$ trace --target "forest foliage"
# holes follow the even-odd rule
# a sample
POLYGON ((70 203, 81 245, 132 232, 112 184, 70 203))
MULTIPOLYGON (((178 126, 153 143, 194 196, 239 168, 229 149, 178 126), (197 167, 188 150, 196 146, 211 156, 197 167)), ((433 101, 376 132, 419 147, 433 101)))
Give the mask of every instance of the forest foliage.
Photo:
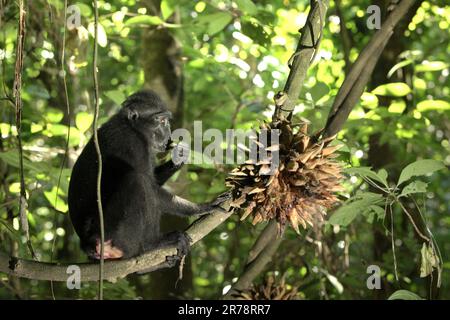
MULTIPOLYGON (((445 1, 418 1, 412 13, 404 17, 382 55, 361 98, 337 138, 343 146, 339 160, 345 165, 344 191, 340 195, 343 205, 329 212, 325 223, 301 231, 300 235, 288 228, 282 243, 264 272, 254 281, 258 286, 272 276, 289 290, 295 289, 295 299, 387 299, 397 290, 395 298, 427 298, 435 288, 438 274, 441 282, 439 297, 450 299, 450 175, 450 115, 449 40, 450 8, 445 1), (371 290, 367 288, 368 266, 380 267, 382 289, 371 290)), ((273 1, 229 0, 182 1, 168 0, 112 0, 99 2, 98 61, 100 100, 100 125, 116 112, 124 98, 149 83, 147 35, 164 29, 173 37, 180 52, 175 63, 181 65, 183 93, 182 120, 177 125, 193 131, 194 121, 201 120, 204 128, 217 128, 224 132, 229 128, 251 129, 270 119, 274 110, 273 96, 282 89, 290 70, 288 62, 298 43, 299 31, 306 21, 310 1, 277 0, 273 1)), ((26 1, 26 31, 21 95, 23 100, 21 131, 28 220, 32 245, 40 261, 80 262, 87 261, 68 218, 67 193, 71 167, 92 133, 93 101, 92 63, 94 14, 90 1, 68 1, 80 9, 82 26, 65 29, 64 1, 50 0, 26 1), (67 83, 70 113, 66 104, 64 78, 67 83)), ((368 1, 330 1, 319 51, 311 65, 294 113, 294 122, 308 121, 313 132, 324 126, 334 98, 353 62, 376 31, 366 27, 368 1)), ((13 255, 31 259, 19 218, 20 185, 19 160, 14 94, 18 15, 17 1, 0 0, 0 251, 13 255)), ((247 260, 248 253, 262 228, 234 215, 193 248, 182 292, 168 292, 167 296, 182 298, 219 298, 240 274, 247 260)), ((196 202, 206 202, 227 189, 223 183, 233 165, 190 164, 170 181, 183 195, 196 202)), ((154 298, 155 294, 147 285, 159 280, 151 275, 137 276, 132 275, 115 283, 105 283, 105 299, 154 298)), ((13 278, 0 273, 0 298, 52 298, 49 282, 13 278)), ((81 290, 70 290, 56 282, 52 288, 56 298, 94 298, 97 288, 96 283, 83 283, 81 290)), ((384 8, 385 1, 374 1, 384 8)), ((173 288, 177 277, 170 280, 173 288)))

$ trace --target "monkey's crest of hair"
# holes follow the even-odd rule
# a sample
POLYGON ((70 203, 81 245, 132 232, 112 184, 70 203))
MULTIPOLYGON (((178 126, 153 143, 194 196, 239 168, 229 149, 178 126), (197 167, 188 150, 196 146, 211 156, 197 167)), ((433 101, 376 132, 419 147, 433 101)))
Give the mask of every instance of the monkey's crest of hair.
POLYGON ((166 110, 165 103, 161 99, 154 91, 150 90, 143 90, 135 93, 128 97, 122 104, 122 108, 128 108, 132 107, 134 108, 137 106, 141 107, 154 108, 157 114, 157 111, 166 110))

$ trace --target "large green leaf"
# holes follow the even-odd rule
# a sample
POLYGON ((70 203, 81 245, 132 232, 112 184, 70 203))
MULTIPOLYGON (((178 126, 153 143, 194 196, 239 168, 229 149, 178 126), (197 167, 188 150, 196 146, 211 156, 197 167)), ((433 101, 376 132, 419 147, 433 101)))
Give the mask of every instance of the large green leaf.
POLYGON ((425 300, 413 292, 406 290, 398 290, 392 294, 388 299, 389 300, 425 300))
POLYGON ((414 176, 421 176, 432 173, 438 170, 445 168, 444 163, 440 161, 428 159, 420 160, 412 163, 406 166, 402 171, 399 178, 397 185, 399 185, 404 182, 408 180, 414 176))
POLYGON ((335 225, 346 226, 350 224, 357 216, 364 213, 369 207, 378 203, 383 199, 382 195, 368 192, 360 193, 336 210, 336 212, 330 217, 329 222, 335 225))
POLYGON ((353 174, 357 174, 363 177, 364 178, 369 178, 370 180, 377 181, 381 183, 385 186, 388 187, 387 178, 387 172, 383 169, 381 170, 377 173, 374 171, 369 167, 353 167, 351 168, 347 168, 344 170, 346 173, 353 174))
POLYGON ((210 15, 210 19, 208 23, 207 32, 209 35, 213 35, 221 31, 230 23, 232 19, 232 15, 230 13, 226 12, 218 12, 220 13, 215 13, 210 15))

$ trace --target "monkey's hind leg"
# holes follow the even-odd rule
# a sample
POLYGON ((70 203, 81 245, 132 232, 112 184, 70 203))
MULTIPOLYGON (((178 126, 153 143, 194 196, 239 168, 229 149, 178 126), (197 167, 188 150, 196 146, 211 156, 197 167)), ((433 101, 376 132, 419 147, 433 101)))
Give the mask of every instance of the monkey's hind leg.
POLYGON ((192 240, 187 233, 180 231, 174 231, 164 235, 158 244, 149 246, 144 249, 147 251, 161 249, 175 246, 177 249, 177 254, 170 256, 166 256, 166 260, 162 263, 147 269, 137 272, 138 274, 142 274, 154 271, 165 268, 171 268, 175 266, 181 259, 189 253, 190 248, 190 244, 192 240))

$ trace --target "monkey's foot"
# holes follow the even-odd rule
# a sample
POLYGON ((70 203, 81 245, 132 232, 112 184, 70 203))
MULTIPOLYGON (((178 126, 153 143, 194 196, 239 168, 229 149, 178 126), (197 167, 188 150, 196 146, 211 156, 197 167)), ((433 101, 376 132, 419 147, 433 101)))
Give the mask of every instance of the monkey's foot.
POLYGON ((209 204, 211 210, 219 210, 226 213, 228 211, 221 207, 222 204, 227 201, 231 199, 232 199, 232 195, 231 191, 228 191, 221 194, 214 200, 209 204))
POLYGON ((177 249, 177 255, 169 256, 166 257, 166 262, 172 267, 176 265, 176 264, 182 257, 187 255, 190 249, 190 244, 192 240, 187 233, 179 231, 175 231, 166 235, 164 238, 168 245, 175 245, 177 249))
MULTIPOLYGON (((118 248, 113 246, 112 241, 113 240, 109 240, 104 242, 104 259, 118 259, 122 257, 123 256, 123 252, 122 250, 118 248)), ((101 258, 101 244, 100 239, 96 239, 96 245, 95 252, 93 256, 96 259, 100 260, 101 258)))

